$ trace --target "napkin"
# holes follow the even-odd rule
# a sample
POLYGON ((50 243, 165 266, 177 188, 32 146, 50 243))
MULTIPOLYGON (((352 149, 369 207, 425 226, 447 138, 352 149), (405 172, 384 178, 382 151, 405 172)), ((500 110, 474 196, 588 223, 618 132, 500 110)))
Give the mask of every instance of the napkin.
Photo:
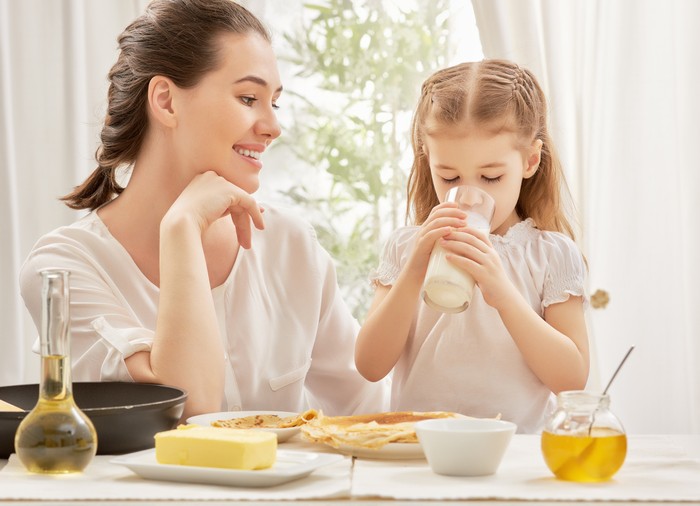
POLYGON ((561 501, 700 501, 700 459, 692 458, 668 436, 628 436, 628 453, 624 465, 610 481, 598 483, 574 483, 556 479, 546 465, 541 454, 539 436, 515 435, 496 474, 483 477, 451 477, 434 474, 425 461, 386 462, 356 459, 353 473, 352 496, 359 498, 380 498, 426 500, 538 500, 561 501))
POLYGON ((306 477, 268 488, 240 488, 228 486, 146 480, 138 476, 124 466, 110 463, 113 456, 96 456, 83 473, 60 475, 45 475, 28 473, 14 453, 0 473, 0 501, 17 500, 48 500, 52 501, 79 500, 197 500, 289 500, 339 498, 349 498, 352 463, 350 457, 318 469, 306 477))

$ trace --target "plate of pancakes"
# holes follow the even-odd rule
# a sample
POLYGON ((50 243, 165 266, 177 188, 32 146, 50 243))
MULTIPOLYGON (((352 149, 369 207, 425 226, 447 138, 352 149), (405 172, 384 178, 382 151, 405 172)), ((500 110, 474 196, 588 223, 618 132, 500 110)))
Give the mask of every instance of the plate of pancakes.
POLYGON ((190 417, 186 420, 188 424, 193 424, 205 426, 223 427, 239 429, 251 429, 272 432, 277 435, 278 443, 284 442, 299 432, 301 426, 317 416, 317 412, 312 409, 301 413, 281 411, 240 411, 218 412, 203 414, 190 417))
POLYGON ((425 458, 422 448, 415 433, 414 424, 422 420, 442 418, 466 418, 465 415, 451 412, 425 412, 401 411, 345 416, 325 416, 321 413, 300 427, 302 435, 306 440, 327 445, 346 455, 368 459, 421 459, 425 458))

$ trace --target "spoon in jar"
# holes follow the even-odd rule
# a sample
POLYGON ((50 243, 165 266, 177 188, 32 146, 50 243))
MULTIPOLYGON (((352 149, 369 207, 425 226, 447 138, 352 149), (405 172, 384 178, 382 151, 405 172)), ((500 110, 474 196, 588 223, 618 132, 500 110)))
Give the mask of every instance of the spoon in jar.
MULTIPOLYGON (((623 365, 636 346, 632 345, 627 352, 614 372, 602 394, 604 396, 606 395, 613 381, 621 369, 623 365)), ((588 435, 590 436, 595 419, 595 415, 598 410, 597 408, 593 413, 590 426, 589 425, 588 435)))
POLYGON ((610 387, 613 381, 619 372, 621 368, 635 347, 636 346, 632 345, 627 352, 616 369, 608 383, 603 392, 603 395, 606 395, 608 390, 610 387))

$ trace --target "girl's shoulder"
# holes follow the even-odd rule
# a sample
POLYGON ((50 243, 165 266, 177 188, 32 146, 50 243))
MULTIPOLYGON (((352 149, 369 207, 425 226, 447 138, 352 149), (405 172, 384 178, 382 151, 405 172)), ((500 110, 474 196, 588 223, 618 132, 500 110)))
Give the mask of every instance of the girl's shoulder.
POLYGON ((490 238, 494 245, 507 246, 521 246, 530 247, 537 245, 544 247, 549 247, 557 249, 574 250, 578 251, 578 247, 574 240, 565 234, 560 232, 555 231, 541 230, 537 228, 533 218, 528 218, 514 225, 502 236, 492 234, 490 238))
POLYGON ((413 239, 420 228, 419 226, 413 225, 405 225, 397 228, 392 231, 387 240, 388 241, 402 242, 409 241, 413 239))
POLYGON ((397 252, 402 252, 411 246, 415 240, 418 231, 420 226, 408 225, 399 227, 393 230, 386 239, 384 248, 386 252, 388 250, 393 250, 397 252))
POLYGON ((497 250, 505 254, 518 252, 518 255, 523 255, 528 264, 535 268, 538 264, 542 269, 557 265, 566 264, 577 270, 585 271, 585 263, 580 249, 574 240, 562 232, 542 230, 538 229, 535 223, 530 217, 511 227, 505 235, 501 236, 491 235, 490 239, 497 250))

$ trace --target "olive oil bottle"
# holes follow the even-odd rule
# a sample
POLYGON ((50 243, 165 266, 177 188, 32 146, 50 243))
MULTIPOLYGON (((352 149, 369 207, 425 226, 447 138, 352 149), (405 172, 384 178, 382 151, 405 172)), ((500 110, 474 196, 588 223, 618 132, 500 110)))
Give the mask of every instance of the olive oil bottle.
POLYGON ((57 270, 42 271, 42 316, 40 333, 41 351, 41 375, 38 402, 19 425, 15 437, 15 450, 21 462, 30 472, 54 474, 80 472, 90 463, 97 451, 97 437, 92 421, 77 407, 72 394, 69 319, 69 272, 57 270))

